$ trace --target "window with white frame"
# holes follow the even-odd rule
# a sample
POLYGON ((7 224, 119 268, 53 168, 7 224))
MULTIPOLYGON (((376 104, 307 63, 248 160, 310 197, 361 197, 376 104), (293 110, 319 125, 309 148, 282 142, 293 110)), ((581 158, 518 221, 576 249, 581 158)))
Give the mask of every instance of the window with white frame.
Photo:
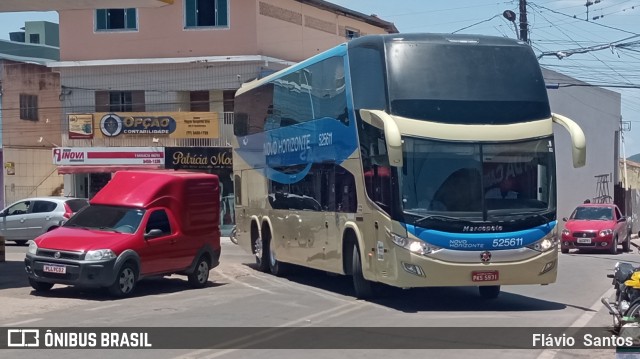
POLYGON ((128 30, 137 30, 138 27, 137 22, 137 12, 135 8, 129 8, 125 9, 96 9, 96 31, 128 30))
POLYGON ((185 0, 185 28, 216 27, 227 27, 229 23, 228 0, 185 0))

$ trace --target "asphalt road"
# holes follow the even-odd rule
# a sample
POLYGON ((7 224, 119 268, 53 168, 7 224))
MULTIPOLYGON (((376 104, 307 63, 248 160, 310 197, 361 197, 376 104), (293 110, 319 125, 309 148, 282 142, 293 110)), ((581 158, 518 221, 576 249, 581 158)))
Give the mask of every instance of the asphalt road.
MULTIPOLYGON (((406 336, 406 327, 608 327, 612 320, 598 299, 612 294, 611 280, 606 277, 617 261, 627 261, 640 265, 640 255, 636 252, 615 255, 596 253, 573 253, 560 256, 558 282, 547 286, 505 286, 498 299, 489 301, 479 298, 476 288, 386 289, 381 298, 371 301, 354 299, 349 278, 300 268, 284 279, 259 272, 253 266, 253 257, 223 237, 221 265, 211 272, 210 283, 206 288, 194 290, 188 287, 185 277, 177 276, 141 281, 132 298, 116 300, 99 291, 85 291, 57 284, 49 293, 35 294, 28 285, 22 262, 26 248, 7 244, 7 261, 0 264, 0 327, 176 327, 214 327, 265 327, 265 331, 257 334, 266 337, 286 337, 290 327, 400 327, 395 336, 406 336)), ((165 358, 361 358, 437 357, 458 358, 614 358, 614 349, 566 350, 510 349, 506 338, 504 350, 365 349, 337 350, 252 349, 84 350, 40 350, 14 349, 0 351, 0 358, 103 358, 107 357, 160 359, 165 358)), ((359 338, 354 334, 354 344, 359 338)))

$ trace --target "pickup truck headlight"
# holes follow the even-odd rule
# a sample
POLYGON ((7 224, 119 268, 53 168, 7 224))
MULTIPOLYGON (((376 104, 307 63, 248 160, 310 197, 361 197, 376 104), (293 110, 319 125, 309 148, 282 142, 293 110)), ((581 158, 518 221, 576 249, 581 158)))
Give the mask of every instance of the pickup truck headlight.
POLYGON ((571 232, 567 229, 563 229, 562 231, 562 235, 567 236, 569 236, 571 232))
POLYGON ((606 230, 602 230, 599 232, 599 236, 603 237, 608 236, 613 234, 613 230, 611 229, 604 229, 606 230))
POLYGON ((90 261, 94 261, 107 260, 112 259, 117 257, 113 251, 109 249, 101 249, 97 250, 91 250, 87 252, 85 256, 85 260, 90 261))
POLYGON ((28 253, 31 254, 35 255, 37 252, 38 247, 36 243, 33 240, 29 242, 28 253))
POLYGON ((421 240, 415 240, 411 239, 391 233, 391 239, 395 244, 408 250, 414 253, 422 255, 426 255, 441 249, 440 247, 434 246, 425 242, 421 240))

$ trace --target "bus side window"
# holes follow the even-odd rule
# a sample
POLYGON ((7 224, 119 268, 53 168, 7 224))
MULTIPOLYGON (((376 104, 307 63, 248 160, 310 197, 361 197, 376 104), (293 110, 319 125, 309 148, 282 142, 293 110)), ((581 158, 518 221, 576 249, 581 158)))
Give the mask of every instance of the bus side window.
POLYGON ((336 197, 336 211, 339 212, 355 213, 357 206, 355 182, 353 175, 341 167, 337 167, 335 176, 336 186, 335 185, 336 191, 335 195, 336 197))

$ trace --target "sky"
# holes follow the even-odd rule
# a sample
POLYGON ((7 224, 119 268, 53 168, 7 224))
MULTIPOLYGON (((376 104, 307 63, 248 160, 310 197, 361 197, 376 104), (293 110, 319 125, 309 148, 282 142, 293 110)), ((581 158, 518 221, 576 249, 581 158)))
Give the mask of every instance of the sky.
MULTIPOLYGON (((540 57, 541 66, 622 94, 622 119, 624 131, 624 152, 627 157, 640 153, 640 0, 589 0, 592 4, 587 7, 587 0, 527 0, 527 15, 529 24, 529 39, 534 50, 540 57), (555 53, 562 52, 571 55, 560 59, 555 53)), ((374 14, 384 20, 393 22, 400 32, 464 33, 502 36, 517 38, 515 26, 501 15, 507 9, 519 14, 519 0, 513 0, 346 0, 328 0, 333 3, 369 15, 374 14)), ((17 12, 13 13, 0 13, 0 39, 9 39, 9 32, 19 31, 26 21, 44 20, 58 23, 57 12, 17 12)))

